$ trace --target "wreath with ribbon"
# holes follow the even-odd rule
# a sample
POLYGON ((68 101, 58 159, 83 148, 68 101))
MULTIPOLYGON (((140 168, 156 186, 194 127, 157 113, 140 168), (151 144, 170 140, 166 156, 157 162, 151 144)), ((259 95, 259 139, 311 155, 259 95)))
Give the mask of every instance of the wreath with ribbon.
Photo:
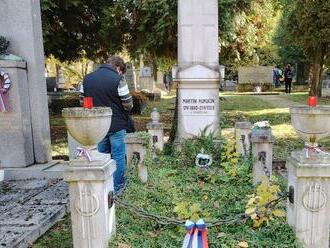
POLYGON ((7 94, 10 88, 12 82, 11 81, 8 74, 5 72, 1 70, 0 71, 0 112, 9 112, 10 110, 7 94))

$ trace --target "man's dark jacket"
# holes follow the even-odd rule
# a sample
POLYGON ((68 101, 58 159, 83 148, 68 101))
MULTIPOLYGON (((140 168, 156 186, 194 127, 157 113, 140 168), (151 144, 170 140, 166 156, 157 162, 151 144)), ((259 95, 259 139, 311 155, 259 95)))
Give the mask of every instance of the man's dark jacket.
POLYGON ((93 102, 95 107, 111 107, 112 111, 112 120, 111 125, 109 131, 111 133, 117 132, 124 129, 128 132, 133 132, 134 130, 133 124, 128 112, 124 108, 122 104, 121 100, 118 94, 118 87, 122 76, 119 75, 116 70, 109 65, 103 65, 97 70, 87 75, 84 79, 83 84, 84 92, 84 96, 88 96, 93 97, 93 102))

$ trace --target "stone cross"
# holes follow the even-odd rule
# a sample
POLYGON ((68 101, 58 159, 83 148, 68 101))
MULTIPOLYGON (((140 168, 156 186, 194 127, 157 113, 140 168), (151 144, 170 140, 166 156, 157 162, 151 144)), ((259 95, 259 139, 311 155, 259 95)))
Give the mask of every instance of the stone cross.
POLYGON ((200 0, 179 0, 179 9, 178 18, 179 22, 178 51, 178 61, 180 66, 187 66, 193 63, 203 64, 211 66, 217 67, 219 62, 218 33, 218 8, 216 0, 209 0, 201 2, 200 0))

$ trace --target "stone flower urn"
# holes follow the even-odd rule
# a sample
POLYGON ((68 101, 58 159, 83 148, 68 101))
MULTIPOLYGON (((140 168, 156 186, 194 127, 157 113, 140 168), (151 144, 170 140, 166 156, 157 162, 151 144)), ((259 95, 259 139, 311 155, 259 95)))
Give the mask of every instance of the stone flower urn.
POLYGON ((62 114, 65 120, 65 123, 69 133, 75 139, 81 144, 86 147, 92 147, 94 146, 105 137, 110 128, 112 112, 111 108, 103 107, 97 107, 89 109, 83 108, 77 107, 79 108, 67 108, 63 109, 62 114))
POLYGON ((294 106, 290 108, 291 118, 292 125, 297 133, 306 143, 306 148, 317 148, 319 140, 326 137, 330 135, 330 106, 318 106, 314 107, 306 106, 294 106))
POLYGON ((104 138, 109 130, 111 122, 112 112, 111 108, 105 107, 97 107, 89 109, 85 108, 77 107, 79 108, 66 108, 62 110, 62 115, 64 118, 67 129, 71 136, 83 146, 81 150, 87 158, 91 161, 92 159, 89 158, 89 151, 94 148, 96 144, 104 138))

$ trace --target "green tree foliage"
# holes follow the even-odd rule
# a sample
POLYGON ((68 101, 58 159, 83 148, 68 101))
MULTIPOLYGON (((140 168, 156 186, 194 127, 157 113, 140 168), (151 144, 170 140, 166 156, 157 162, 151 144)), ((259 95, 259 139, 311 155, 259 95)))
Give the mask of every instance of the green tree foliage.
MULTIPOLYGON (((103 57, 107 54, 114 54, 126 50, 132 58, 137 59, 142 54, 145 61, 155 67, 169 68, 176 58, 177 50, 177 0, 54 0, 42 0, 43 20, 46 54, 52 54, 60 60, 73 60, 82 56, 82 51, 86 52, 87 58, 94 59, 103 57)), ((272 43, 273 31, 278 22, 280 7, 279 0, 219 0, 219 27, 221 51, 221 63, 235 69, 238 65, 250 64, 252 59, 258 57, 261 64, 271 64, 277 57, 277 48, 272 43)))
POLYGON ((246 1, 238 0, 234 1, 224 0, 219 0, 219 23, 221 48, 220 61, 233 69, 241 65, 249 64, 258 62, 262 65, 269 65, 278 59, 277 52, 277 47, 273 45, 273 37, 279 21, 281 6, 280 2, 275 0, 246 1))
POLYGON ((112 44, 104 40, 100 31, 104 15, 103 10, 107 8, 113 1, 111 0, 41 0, 42 19, 43 29, 43 33, 45 44, 45 52, 46 56, 52 55, 56 58, 62 61, 72 61, 84 56, 93 60, 105 57, 112 44))
POLYGON ((292 1, 288 4, 289 14, 286 20, 285 27, 287 34, 283 40, 286 44, 293 45, 300 47, 303 49, 305 55, 312 65, 312 72, 311 95, 321 95, 321 90, 320 77, 323 71, 325 64, 329 58, 330 52, 330 7, 330 1, 316 0, 299 0, 295 1, 292 1))

